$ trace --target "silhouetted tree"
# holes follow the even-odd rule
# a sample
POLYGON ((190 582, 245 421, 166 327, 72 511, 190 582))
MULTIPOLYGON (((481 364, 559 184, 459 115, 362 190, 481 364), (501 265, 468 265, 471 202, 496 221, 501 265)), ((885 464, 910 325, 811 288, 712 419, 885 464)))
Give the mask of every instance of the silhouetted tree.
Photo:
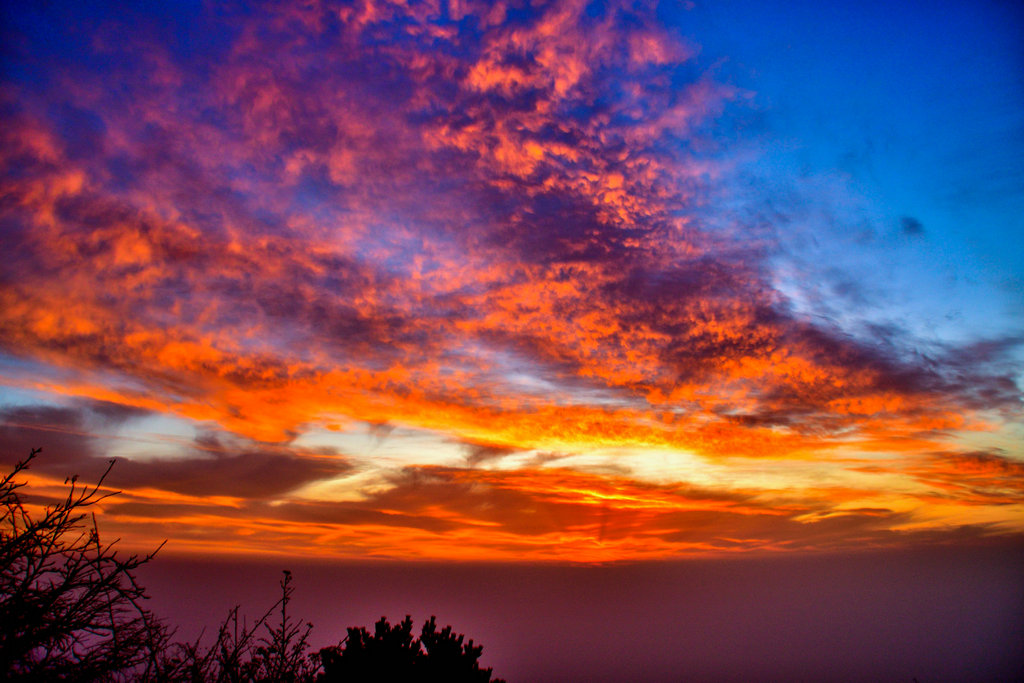
POLYGON ((239 620, 239 606, 234 607, 220 626, 213 643, 207 649, 201 646, 202 635, 193 643, 176 643, 160 661, 158 679, 164 681, 243 683, 271 682, 278 683, 312 683, 320 666, 308 650, 308 639, 313 625, 297 623, 289 617, 287 609, 293 593, 291 572, 286 570, 281 583, 282 596, 251 628, 239 620), (269 620, 275 610, 279 610, 279 622, 273 626, 269 620), (262 627, 264 634, 258 638, 262 627))
POLYGON ((239 617, 239 606, 230 610, 209 647, 202 646, 202 634, 193 642, 171 644, 168 628, 141 605, 147 596, 133 573, 156 555, 118 557, 113 543, 103 544, 91 507, 118 492, 101 492, 110 467, 93 487, 78 485, 76 476, 66 480, 67 496, 48 506, 29 506, 18 492, 26 485, 15 480, 41 451, 36 448, 0 481, 0 681, 115 681, 216 683, 311 683, 315 681, 417 681, 455 683, 502 683, 477 663, 483 649, 447 626, 439 631, 434 617, 424 624, 419 639, 413 637, 411 616, 393 627, 382 617, 372 635, 363 628, 350 628, 342 643, 310 655, 308 641, 313 625, 295 621, 287 611, 293 592, 291 572, 283 572, 280 599, 250 627, 239 617))
POLYGON ((291 585, 292 576, 290 571, 284 570, 281 582, 282 596, 279 601, 280 609, 280 622, 275 626, 266 623, 267 633, 261 640, 255 652, 256 674, 259 679, 284 683, 298 683, 302 681, 313 680, 315 669, 307 653, 309 636, 312 629, 312 623, 300 624, 289 617, 287 610, 294 589, 291 585))
POLYGON ((476 682, 485 683, 491 680, 492 668, 480 669, 478 661, 483 649, 482 645, 475 645, 472 639, 464 643, 464 635, 454 633, 450 625, 437 632, 436 618, 432 616, 424 625, 421 632, 420 642, 425 652, 423 659, 423 669, 427 680, 476 682))
POLYGON ((347 628, 348 635, 339 645, 322 649, 318 655, 324 671, 316 680, 323 683, 346 681, 358 682, 389 680, 462 683, 505 683, 500 679, 491 679, 492 668, 481 669, 478 661, 483 648, 465 640, 463 635, 453 633, 451 625, 438 632, 435 617, 424 623, 419 640, 412 636, 412 617, 408 616, 392 627, 384 616, 375 625, 372 636, 364 627, 347 628))
POLYGON ((119 557, 114 549, 115 541, 106 545, 101 539, 91 508, 114 493, 100 493, 110 466, 94 487, 78 485, 76 476, 65 480, 68 490, 64 498, 33 513, 18 492, 25 484, 15 481, 42 449, 35 449, 0 481, 0 679, 15 681, 84 681, 139 680, 155 676, 160 652, 169 637, 165 628, 142 604, 147 597, 133 572, 156 555, 119 557))

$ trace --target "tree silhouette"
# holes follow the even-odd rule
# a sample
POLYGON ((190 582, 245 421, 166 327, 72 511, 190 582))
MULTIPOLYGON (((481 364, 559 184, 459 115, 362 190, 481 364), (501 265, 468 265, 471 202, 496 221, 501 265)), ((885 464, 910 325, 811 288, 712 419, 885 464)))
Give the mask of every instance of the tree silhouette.
POLYGON ((313 625, 297 623, 289 617, 287 609, 293 592, 291 571, 285 570, 281 583, 282 597, 250 627, 239 621, 239 606, 233 607, 219 627, 213 643, 205 648, 201 646, 202 635, 193 643, 175 643, 159 661, 157 681, 188 681, 194 683, 213 681, 220 683, 255 683, 259 682, 288 683, 313 683, 319 664, 308 651, 308 639, 313 625), (269 619, 275 610, 279 610, 280 619, 277 625, 271 625, 269 619), (266 633, 257 639, 262 626, 266 633))
POLYGON ((118 492, 104 492, 103 483, 114 462, 93 487, 79 485, 75 476, 66 479, 67 495, 46 507, 27 504, 20 493, 25 484, 16 481, 41 451, 36 448, 0 480, 0 681, 115 681, 217 683, 294 683, 408 680, 455 683, 505 683, 478 665, 482 648, 447 626, 438 631, 434 616, 424 624, 419 639, 413 637, 411 616, 393 626, 381 617, 372 635, 363 628, 349 628, 347 637, 338 645, 310 654, 308 642, 313 625, 297 621, 287 612, 294 591, 291 572, 283 571, 280 599, 249 627, 235 606, 220 625, 210 646, 202 646, 202 633, 194 642, 172 643, 167 627, 141 604, 148 597, 133 573, 156 555, 118 557, 114 549, 116 542, 102 543, 92 507, 118 492))
POLYGON ((75 477, 69 478, 66 497, 34 514, 18 492, 25 485, 15 481, 42 449, 35 449, 0 481, 0 679, 15 681, 93 680, 137 680, 155 675, 159 653, 167 642, 167 629, 142 604, 146 597, 133 572, 156 555, 119 557, 114 549, 115 542, 103 544, 91 508, 114 493, 100 492, 110 466, 94 487, 79 486, 75 477))
POLYGON ((283 683, 297 683, 301 681, 312 680, 314 669, 307 655, 308 640, 312 627, 312 623, 298 624, 288 616, 287 609, 294 589, 291 585, 292 578, 291 571, 283 570, 284 577, 281 582, 282 596, 279 601, 280 609, 280 620, 277 626, 266 625, 267 633, 261 640, 256 650, 254 659, 256 663, 257 675, 265 680, 283 683))
POLYGON ((492 668, 481 669, 478 661, 483 649, 460 634, 454 634, 451 625, 438 631, 434 615, 424 623, 419 640, 412 637, 412 617, 407 617, 393 627, 384 616, 377 621, 372 635, 363 627, 347 629, 348 635, 339 645, 322 649, 318 654, 324 672, 316 680, 322 682, 399 680, 460 683, 505 683, 500 679, 491 679, 492 668))

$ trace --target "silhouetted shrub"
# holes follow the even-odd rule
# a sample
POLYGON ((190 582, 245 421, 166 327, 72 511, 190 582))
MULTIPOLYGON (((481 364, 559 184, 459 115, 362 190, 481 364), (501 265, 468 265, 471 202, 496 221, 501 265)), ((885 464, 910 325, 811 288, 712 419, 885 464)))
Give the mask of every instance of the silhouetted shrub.
POLYGON ((291 572, 283 572, 280 599, 250 627, 239 616, 239 606, 230 610, 209 647, 202 645, 202 634, 193 642, 172 644, 167 626, 141 605, 147 596, 133 573, 156 555, 118 557, 113 543, 103 544, 91 507, 118 492, 101 492, 109 467, 94 487, 81 487, 74 476, 66 480, 67 496, 34 512, 18 492, 26 485, 15 481, 41 450, 35 449, 0 480, 0 681, 142 681, 206 683, 311 683, 315 681, 419 681, 455 683, 503 683, 477 664, 482 648, 447 626, 438 632, 435 617, 425 623, 417 640, 413 637, 411 616, 393 627, 382 617, 372 635, 363 628, 350 628, 341 644, 310 654, 308 641, 313 625, 295 621, 287 612, 293 592, 291 572))
POLYGON ((492 668, 481 669, 478 661, 483 649, 460 634, 454 634, 450 625, 438 632, 435 617, 425 622, 419 639, 413 639, 411 617, 407 616, 403 621, 392 627, 384 616, 375 625, 372 636, 365 628, 349 628, 347 637, 339 645, 322 649, 318 654, 324 672, 316 679, 324 683, 376 681, 384 680, 465 683, 505 683, 500 679, 491 679, 492 668))
POLYGON ((244 623, 239 623, 239 606, 234 607, 219 627, 213 643, 205 648, 201 646, 202 635, 193 643, 177 643, 170 647, 159 663, 159 680, 174 681, 233 683, 247 682, 312 683, 320 666, 308 650, 308 639, 313 625, 296 623, 289 617, 287 609, 293 592, 291 572, 286 570, 281 582, 282 596, 251 628, 244 623), (269 619, 275 610, 279 610, 280 619, 277 625, 271 625, 269 619), (265 631, 258 639, 261 627, 265 631))
POLYGON ((80 487, 74 477, 64 481, 68 486, 66 497, 34 514, 18 492, 24 485, 14 479, 28 468, 41 449, 34 449, 26 459, 19 462, 0 482, 0 679, 14 681, 83 681, 138 680, 156 676, 159 654, 166 644, 168 631, 142 604, 146 597, 133 572, 155 555, 118 557, 113 543, 102 543, 94 515, 87 521, 89 509, 114 493, 101 493, 102 484, 110 467, 94 487, 80 487))

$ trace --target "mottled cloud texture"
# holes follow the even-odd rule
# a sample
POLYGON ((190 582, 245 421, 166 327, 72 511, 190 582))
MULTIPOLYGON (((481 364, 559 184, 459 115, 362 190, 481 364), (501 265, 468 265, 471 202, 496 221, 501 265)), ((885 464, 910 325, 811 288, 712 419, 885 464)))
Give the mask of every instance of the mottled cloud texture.
MULTIPOLYGON (((731 164, 719 121, 746 96, 697 66, 698 48, 664 26, 644 3, 312 2, 166 9, 166 16, 32 11, 12 15, 5 30, 0 139, 0 338, 5 386, 42 393, 73 407, 28 406, 4 411, 3 448, 19 452, 46 439, 55 463, 83 465, 104 455, 95 433, 101 421, 167 414, 198 426, 174 458, 131 458, 115 467, 112 484, 127 490, 108 510, 132 538, 171 534, 186 546, 394 556, 607 559, 672 555, 686 551, 885 544, 953 525, 981 535, 1019 530, 1023 505, 1019 453, 961 445, 965 432, 994 433, 1020 421, 1020 393, 1003 355, 952 347, 928 356, 899 339, 851 337, 835 322, 800 315, 771 283, 772 230, 724 218, 712 192, 731 164), (342 434, 364 425, 395 425, 467 444, 462 458, 442 466, 408 451, 399 465, 373 454, 301 446, 310 433, 342 434), (641 471, 667 453, 685 454, 715 476, 695 482, 691 470, 641 471), (798 470, 788 492, 763 478, 770 471, 798 470), (126 413, 103 418, 97 404, 126 413)), ((920 221, 907 218, 903 231, 920 235, 920 221)))

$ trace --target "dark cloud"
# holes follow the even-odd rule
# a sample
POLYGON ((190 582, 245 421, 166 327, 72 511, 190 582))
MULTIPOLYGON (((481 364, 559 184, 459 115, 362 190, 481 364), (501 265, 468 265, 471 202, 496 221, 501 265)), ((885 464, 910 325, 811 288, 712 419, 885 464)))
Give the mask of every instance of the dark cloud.
POLYGON ((374 526, 397 527, 422 530, 440 534, 463 528, 458 522, 439 518, 426 514, 417 514, 417 510, 404 511, 382 510, 371 504, 292 500, 274 507, 252 506, 247 512, 284 521, 315 525, 341 525, 350 526, 356 529, 361 526, 374 526))
MULTIPOLYGON (((118 457, 106 482, 109 486, 126 489, 151 488, 194 496, 225 496, 259 499, 282 495, 310 482, 341 476, 352 470, 349 461, 338 453, 253 445, 233 439, 226 442, 215 434, 203 432, 190 447, 185 443, 181 457, 136 459, 118 457)), ((144 411, 105 402, 81 402, 75 407, 29 406, 13 407, 0 411, 0 445, 4 462, 9 465, 26 457, 33 448, 43 448, 42 453, 32 465, 32 469, 58 477, 80 475, 84 481, 95 481, 108 466, 109 437, 93 431, 98 416, 102 423, 116 423, 146 415, 144 411)))
POLYGON ((212 457, 161 459, 142 461, 119 458, 108 481, 111 486, 123 488, 152 488, 195 496, 225 496, 255 499, 261 499, 286 494, 308 483, 338 477, 350 471, 351 465, 339 455, 301 455, 278 451, 245 450, 230 455, 219 453, 212 457))
POLYGON ((486 444, 466 443, 465 446, 468 452, 466 457, 467 463, 471 466, 475 466, 486 462, 500 459, 516 453, 518 449, 498 445, 486 444))
POLYGON ((153 412, 143 408, 129 405, 100 400, 78 399, 75 404, 82 406, 92 416, 99 418, 112 425, 121 425, 136 419, 152 416, 153 412))
POLYGON ((949 346, 922 360, 933 368, 942 368, 943 383, 937 387, 955 395, 966 406, 974 409, 999 411, 1010 417, 1017 415, 1024 395, 1015 378, 1022 366, 1016 356, 1024 345, 1024 337, 1014 335, 984 340, 960 346, 949 346))
POLYGON ((378 444, 384 441, 393 433, 395 426, 385 422, 372 422, 368 424, 368 432, 375 440, 378 444))
MULTIPOLYGON (((751 512, 745 507, 753 503, 751 493, 714 491, 697 487, 661 486, 639 482, 618 475, 609 477, 607 472, 595 473, 561 469, 536 469, 507 472, 438 467, 408 467, 390 481, 392 486, 359 505, 371 510, 382 509, 416 518, 433 519, 439 506, 445 510, 442 520, 461 519, 464 525, 483 523, 507 533, 525 537, 559 533, 563 530, 587 528, 609 539, 622 539, 663 523, 670 528, 689 527, 694 521, 688 518, 676 520, 672 505, 650 506, 643 499, 653 494, 675 502, 678 506, 711 504, 738 507, 735 511, 723 510, 707 514, 742 517, 751 512)), ((772 515, 771 509, 764 507, 765 518, 772 515)))
POLYGON ((254 499, 237 506, 181 504, 146 501, 117 502, 110 510, 126 520, 173 519, 190 514, 219 517, 242 530, 253 520, 302 525, 301 529, 280 530, 280 538, 301 544, 302 533, 348 539, 376 552, 367 535, 378 537, 384 545, 424 532, 440 543, 447 535, 476 534, 476 545, 503 553, 520 553, 544 537, 560 537, 574 543, 580 533, 606 544, 632 543, 641 538, 654 547, 708 551, 754 550, 841 551, 908 546, 983 544, 1013 538, 995 525, 959 525, 943 529, 893 530, 914 521, 912 514, 879 507, 848 508, 837 512, 827 500, 797 502, 794 498, 782 507, 756 493, 655 485, 567 470, 538 470, 500 473, 458 468, 409 467, 391 480, 391 487, 359 501, 288 500, 273 504, 254 499))
POLYGON ((51 114, 55 130, 59 134, 70 157, 76 160, 89 158, 103 154, 103 138, 106 132, 106 127, 101 117, 94 112, 78 108, 71 104, 66 102, 53 108, 51 114))
POLYGON ((954 500, 967 505, 1008 505, 1024 503, 1024 462, 997 452, 987 451, 975 451, 955 453, 936 453, 916 465, 908 467, 908 472, 919 481, 932 487, 933 493, 921 497, 954 500))
POLYGON ((88 413, 80 408, 32 405, 9 407, 0 411, 0 457, 5 465, 9 466, 25 458, 34 448, 43 448, 43 455, 31 465, 34 470, 45 472, 57 477, 64 477, 79 473, 86 478, 98 476, 103 471, 99 468, 103 444, 88 432, 88 413), (84 471, 80 469, 83 464, 88 464, 84 471))
POLYGON ((735 547, 737 539, 742 541, 741 545, 783 549, 815 549, 820 550, 846 548, 860 544, 886 546, 893 542, 889 529, 892 525, 908 521, 909 516, 888 511, 845 511, 840 514, 831 514, 812 521, 795 519, 808 513, 806 509, 791 515, 779 515, 766 508, 762 514, 739 514, 725 510, 707 510, 687 511, 666 515, 666 531, 662 538, 667 541, 705 543, 724 549, 735 547))
POLYGON ((900 226, 903 234, 912 237, 919 237, 924 235, 925 229, 922 223, 917 219, 910 216, 904 216, 900 218, 900 226))

